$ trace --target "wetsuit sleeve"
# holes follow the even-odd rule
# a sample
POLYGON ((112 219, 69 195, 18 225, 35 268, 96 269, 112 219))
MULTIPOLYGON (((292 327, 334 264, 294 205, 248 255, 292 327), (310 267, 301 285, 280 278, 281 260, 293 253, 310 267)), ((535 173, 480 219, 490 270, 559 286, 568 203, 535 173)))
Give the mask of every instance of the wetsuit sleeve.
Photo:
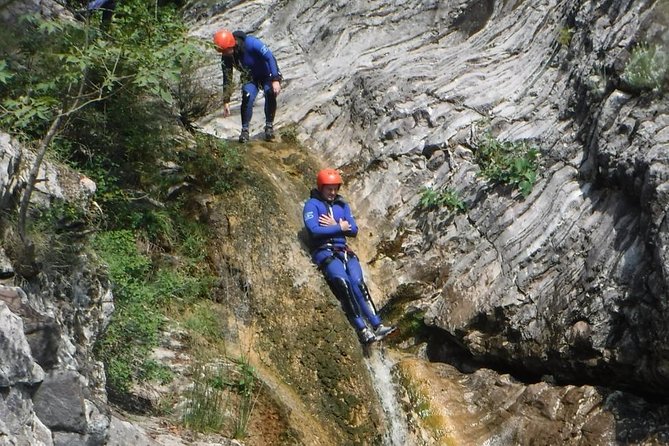
POLYGON ((346 236, 355 237, 357 236, 358 230, 357 224, 352 214, 351 207, 347 204, 344 206, 344 210, 345 220, 351 225, 351 229, 345 233, 346 236))
POLYGON ((304 206, 303 217, 305 227, 313 238, 317 240, 320 239, 325 239, 333 237, 345 235, 339 225, 323 226, 319 226, 319 211, 317 206, 312 201, 308 201, 304 206))
POLYGON ((233 84, 233 66, 234 64, 233 57, 229 56, 221 56, 221 65, 223 76, 223 103, 229 103, 232 94, 233 84))

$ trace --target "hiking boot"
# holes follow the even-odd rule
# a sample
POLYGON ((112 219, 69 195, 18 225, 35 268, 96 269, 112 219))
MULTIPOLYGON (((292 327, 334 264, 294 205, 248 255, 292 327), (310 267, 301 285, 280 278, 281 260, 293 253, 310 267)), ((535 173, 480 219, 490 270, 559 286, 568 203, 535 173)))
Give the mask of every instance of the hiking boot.
POLYGON ((266 125, 265 130, 265 140, 268 141, 273 141, 275 138, 273 127, 272 125, 266 125))
POLYGON ((361 343, 366 344, 373 342, 377 339, 376 338, 374 334, 370 328, 366 327, 358 331, 358 335, 361 343))
POLYGON ((241 143, 245 143, 249 141, 249 133, 248 129, 242 129, 241 133, 238 140, 241 143))
POLYGON ((377 339, 382 339, 396 330, 396 327, 390 326, 392 327, 383 326, 385 325, 381 324, 379 326, 374 329, 374 334, 377 339))

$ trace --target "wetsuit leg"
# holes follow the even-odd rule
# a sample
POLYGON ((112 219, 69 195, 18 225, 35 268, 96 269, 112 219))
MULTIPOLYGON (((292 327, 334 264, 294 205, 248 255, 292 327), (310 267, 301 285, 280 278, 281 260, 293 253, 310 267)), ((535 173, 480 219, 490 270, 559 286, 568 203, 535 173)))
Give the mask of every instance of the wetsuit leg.
POLYGON ((271 85, 271 80, 267 80, 269 81, 264 82, 263 87, 265 99, 264 108, 266 124, 273 124, 275 117, 276 110, 277 106, 277 100, 271 85))
POLYGON ((342 261, 335 258, 324 267, 323 271, 328 281, 332 286, 333 290, 340 301, 347 315, 356 329, 360 330, 366 326, 362 315, 361 308, 354 294, 353 288, 347 277, 346 270, 342 261))
POLYGON ((249 129, 249 128, 253 113, 253 108, 255 100, 259 91, 257 86, 252 82, 246 82, 242 87, 242 98, 241 111, 242 129, 249 129))
POLYGON ((365 317, 374 328, 380 325, 381 320, 377 313, 375 306, 365 284, 362 270, 358 260, 355 256, 350 256, 347 263, 347 271, 349 280, 352 285, 353 293, 365 317))
POLYGON ((111 0, 105 2, 102 7, 103 11, 101 24, 104 31, 108 31, 113 17, 114 11, 116 4, 115 0, 111 0))

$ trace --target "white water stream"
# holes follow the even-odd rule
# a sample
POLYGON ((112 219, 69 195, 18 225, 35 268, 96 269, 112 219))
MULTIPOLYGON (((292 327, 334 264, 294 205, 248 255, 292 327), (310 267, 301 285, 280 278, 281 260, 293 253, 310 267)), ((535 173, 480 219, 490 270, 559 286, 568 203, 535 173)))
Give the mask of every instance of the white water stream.
POLYGON ((392 374, 392 369, 395 363, 385 352, 383 346, 377 345, 369 348, 369 354, 366 360, 366 365, 372 377, 373 384, 381 402, 387 430, 382 441, 384 446, 407 446, 409 439, 407 420, 397 396, 396 389, 392 374))

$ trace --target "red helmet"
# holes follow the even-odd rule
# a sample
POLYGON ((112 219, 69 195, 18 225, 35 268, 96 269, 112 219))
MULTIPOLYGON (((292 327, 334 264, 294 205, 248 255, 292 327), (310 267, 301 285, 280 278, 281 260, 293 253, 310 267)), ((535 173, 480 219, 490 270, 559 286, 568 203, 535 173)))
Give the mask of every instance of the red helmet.
POLYGON ((235 47, 236 43, 236 39, 230 31, 226 29, 223 29, 216 32, 213 37, 213 41, 219 50, 223 50, 235 47))
POLYGON ((334 169, 328 168, 322 170, 318 172, 317 179, 317 186, 319 190, 325 185, 338 185, 340 186, 343 182, 341 177, 339 173, 334 169))

